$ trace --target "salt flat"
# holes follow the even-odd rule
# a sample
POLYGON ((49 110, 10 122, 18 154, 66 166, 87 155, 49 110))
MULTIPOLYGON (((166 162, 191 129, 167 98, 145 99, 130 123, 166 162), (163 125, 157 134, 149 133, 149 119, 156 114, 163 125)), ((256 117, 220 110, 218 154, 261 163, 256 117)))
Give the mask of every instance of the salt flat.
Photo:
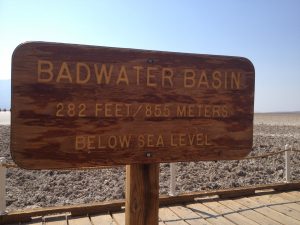
POLYGON ((300 112, 296 112, 294 113, 255 113, 254 118, 254 124, 275 125, 281 125, 296 126, 300 126, 300 112))
POLYGON ((8 111, 6 112, 0 112, 0 125, 10 125, 10 112, 8 111))

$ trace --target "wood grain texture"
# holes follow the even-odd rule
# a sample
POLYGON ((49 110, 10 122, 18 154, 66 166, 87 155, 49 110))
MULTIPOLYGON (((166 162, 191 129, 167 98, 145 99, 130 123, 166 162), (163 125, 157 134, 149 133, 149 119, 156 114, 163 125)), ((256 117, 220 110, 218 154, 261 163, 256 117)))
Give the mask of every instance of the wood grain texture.
POLYGON ((274 210, 267 206, 269 205, 262 204, 256 201, 252 198, 243 198, 239 199, 235 199, 236 202, 254 210, 255 211, 268 217, 282 224, 299 224, 299 221, 296 220, 290 217, 278 212, 275 210, 274 210))
POLYGON ((114 220, 117 224, 118 225, 125 225, 125 213, 123 212, 115 212, 117 213, 113 213, 112 216, 114 220))
POLYGON ((68 225, 67 219, 67 215, 49 215, 51 216, 46 216, 43 218, 44 222, 45 225, 68 225))
POLYGON ((117 225, 114 221, 110 214, 108 212, 107 214, 97 215, 90 216, 90 218, 93 224, 96 225, 94 224, 105 225, 117 225))
POLYGON ((18 46, 13 53, 12 62, 12 105, 11 128, 11 152, 14 160, 20 167, 30 169, 70 168, 121 165, 137 163, 152 163, 186 161, 239 159, 247 155, 252 148, 254 95, 254 68, 249 60, 239 57, 219 56, 139 50, 39 42, 30 42, 18 46))
POLYGON ((244 206, 233 200, 221 200, 223 201, 218 201, 222 204, 227 207, 228 207, 242 215, 262 225, 279 225, 281 224, 277 222, 268 217, 261 214, 253 210, 249 210, 246 206, 244 206))
POLYGON ((68 219, 68 224, 71 225, 92 225, 91 221, 90 221, 89 217, 72 217, 68 219))
POLYGON ((126 225, 153 225, 158 224, 159 194, 159 164, 137 164, 126 166, 126 192, 125 215, 126 225))

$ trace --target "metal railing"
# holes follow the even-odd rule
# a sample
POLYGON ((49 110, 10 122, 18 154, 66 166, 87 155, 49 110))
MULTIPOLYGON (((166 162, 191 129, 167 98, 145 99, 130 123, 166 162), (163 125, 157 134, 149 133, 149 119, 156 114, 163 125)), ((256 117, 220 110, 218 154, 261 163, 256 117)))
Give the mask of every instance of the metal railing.
MULTIPOLYGON (((291 145, 287 144, 284 146, 284 150, 281 150, 276 152, 272 152, 260 155, 252 156, 248 156, 242 159, 236 161, 265 158, 284 153, 285 165, 285 172, 284 179, 285 177, 285 182, 291 182, 291 169, 290 156, 291 152, 300 152, 299 144, 293 144, 291 145), (298 149, 295 148, 297 147, 298 149)), ((170 163, 170 178, 169 195, 174 196, 177 194, 176 191, 176 185, 177 167, 177 163, 170 163)))

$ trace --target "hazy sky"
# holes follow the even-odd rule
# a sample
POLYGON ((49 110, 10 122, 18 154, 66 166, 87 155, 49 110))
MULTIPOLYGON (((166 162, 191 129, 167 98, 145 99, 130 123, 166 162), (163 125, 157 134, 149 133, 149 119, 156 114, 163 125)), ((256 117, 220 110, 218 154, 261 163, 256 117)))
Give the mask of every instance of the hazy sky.
POLYGON ((10 79, 11 55, 15 47, 19 44, 26 41, 47 41, 94 45, 185 52, 205 54, 231 55, 247 57, 253 62, 256 70, 255 111, 300 111, 300 0, 293 0, 223 0, 177 1, 173 0, 149 1, 86 1, 62 1, 0 0, 0 79, 10 79))

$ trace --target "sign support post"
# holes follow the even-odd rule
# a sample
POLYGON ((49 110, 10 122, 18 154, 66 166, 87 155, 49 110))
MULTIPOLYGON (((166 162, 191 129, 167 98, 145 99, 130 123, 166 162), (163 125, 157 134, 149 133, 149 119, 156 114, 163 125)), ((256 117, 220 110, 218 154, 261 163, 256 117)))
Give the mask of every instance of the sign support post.
POLYGON ((154 164, 134 164, 126 166, 126 194, 125 213, 125 217, 126 225, 158 225, 159 194, 159 164, 158 163, 154 164))

